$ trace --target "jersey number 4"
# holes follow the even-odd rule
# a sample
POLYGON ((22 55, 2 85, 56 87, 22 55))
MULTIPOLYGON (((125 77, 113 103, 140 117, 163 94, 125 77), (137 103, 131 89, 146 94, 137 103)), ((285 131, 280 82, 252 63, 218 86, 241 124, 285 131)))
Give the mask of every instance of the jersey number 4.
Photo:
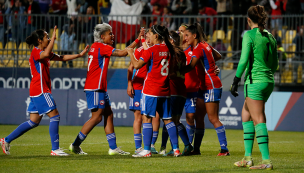
POLYGON ((161 71, 161 75, 164 76, 168 76, 169 70, 168 65, 169 67, 169 61, 166 59, 162 59, 161 64, 162 66, 161 71))

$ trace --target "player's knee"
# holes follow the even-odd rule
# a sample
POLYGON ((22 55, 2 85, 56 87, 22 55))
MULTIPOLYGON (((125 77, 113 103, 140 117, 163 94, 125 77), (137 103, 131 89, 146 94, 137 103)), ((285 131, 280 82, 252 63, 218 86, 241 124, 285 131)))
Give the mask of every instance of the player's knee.
POLYGON ((174 123, 176 125, 180 123, 179 119, 180 118, 176 116, 172 118, 172 120, 174 123))
POLYGON ((213 124, 215 124, 219 122, 219 121, 218 117, 211 116, 213 117, 210 116, 208 117, 210 122, 213 124))

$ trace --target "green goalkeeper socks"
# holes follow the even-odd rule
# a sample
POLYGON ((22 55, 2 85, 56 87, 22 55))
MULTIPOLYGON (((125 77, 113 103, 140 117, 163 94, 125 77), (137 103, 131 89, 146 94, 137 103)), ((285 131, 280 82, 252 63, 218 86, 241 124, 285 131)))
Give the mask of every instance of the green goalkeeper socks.
POLYGON ((245 154, 245 156, 251 156, 252 154, 253 143, 254 143, 255 130, 253 121, 249 121, 247 122, 243 122, 242 125, 243 125, 244 137, 245 154))
POLYGON ((265 160, 270 159, 269 154, 269 146, 268 133, 266 125, 266 123, 260 123, 255 126, 256 134, 256 136, 259 148, 262 155, 262 160, 265 160))

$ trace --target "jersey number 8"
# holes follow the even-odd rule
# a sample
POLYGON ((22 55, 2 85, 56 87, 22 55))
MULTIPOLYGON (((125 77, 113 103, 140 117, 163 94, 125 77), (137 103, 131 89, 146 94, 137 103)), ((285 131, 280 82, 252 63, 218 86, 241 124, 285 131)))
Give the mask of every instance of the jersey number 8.
POLYGON ((168 65, 169 67, 169 61, 166 59, 162 59, 161 64, 162 66, 161 71, 161 75, 164 76, 168 76, 169 70, 168 65))

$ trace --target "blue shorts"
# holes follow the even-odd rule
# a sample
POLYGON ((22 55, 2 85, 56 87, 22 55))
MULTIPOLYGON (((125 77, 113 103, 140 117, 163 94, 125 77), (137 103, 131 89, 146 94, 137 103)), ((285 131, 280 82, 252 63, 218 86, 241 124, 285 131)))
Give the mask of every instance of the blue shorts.
POLYGON ((109 106, 111 105, 110 99, 107 92, 103 91, 85 91, 86 93, 86 95, 88 107, 89 110, 98 108, 99 109, 104 109, 109 106))
POLYGON ((171 96, 171 107, 172 117, 175 116, 182 116, 183 111, 186 100, 186 98, 182 96, 171 96))
POLYGON ((187 95, 186 102, 184 106, 186 114, 187 113, 195 113, 196 111, 196 102, 198 94, 198 92, 191 92, 187 93, 187 95))
POLYGON ((143 94, 142 95, 142 99, 141 114, 145 115, 149 117, 155 117, 156 115, 156 110, 161 118, 164 119, 170 119, 172 118, 171 115, 170 97, 154 97, 143 94))
POLYGON ((40 115, 44 115, 50 112, 55 109, 56 109, 56 104, 53 98, 52 94, 48 93, 42 93, 40 96, 36 97, 30 97, 31 101, 28 107, 27 112, 30 113, 38 113, 40 115))
POLYGON ((203 99, 204 99, 205 103, 212 102, 216 102, 221 100, 222 90, 222 88, 216 88, 218 89, 203 90, 199 90, 198 94, 198 98, 203 99))
POLYGON ((134 95, 132 99, 130 96, 129 106, 129 110, 133 111, 137 110, 141 110, 140 105, 141 107, 141 91, 143 90, 134 90, 134 95))

